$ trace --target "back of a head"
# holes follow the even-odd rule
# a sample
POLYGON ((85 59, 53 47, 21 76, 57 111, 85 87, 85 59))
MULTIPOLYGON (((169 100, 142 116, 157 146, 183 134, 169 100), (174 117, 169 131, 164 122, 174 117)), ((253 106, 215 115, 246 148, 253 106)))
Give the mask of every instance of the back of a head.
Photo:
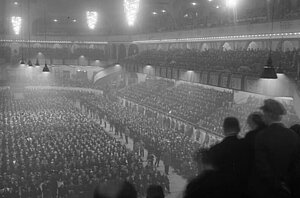
POLYGON ((263 111, 264 115, 264 117, 266 124, 271 124, 269 123, 281 121, 283 115, 286 115, 287 112, 283 105, 278 101, 273 99, 268 99, 264 100, 264 105, 259 108, 263 111))
POLYGON ((237 135, 240 131, 240 125, 238 119, 234 117, 228 117, 224 119, 223 125, 224 135, 226 136, 237 135))
POLYGON ((164 194, 163 189, 160 185, 150 185, 147 189, 147 196, 145 197, 150 198, 164 198, 164 194))
POLYGON ((266 125, 265 124, 263 120, 263 114, 260 112, 254 112, 250 114, 247 119, 247 124, 250 126, 251 130, 258 129, 258 128, 262 128, 266 125))
POLYGON ((296 124, 292 126, 289 128, 295 132, 300 136, 300 124, 296 124))
POLYGON ((123 182, 110 182, 103 184, 101 184, 95 189, 94 194, 94 198, 137 198, 137 192, 133 185, 126 181, 121 181, 123 182))

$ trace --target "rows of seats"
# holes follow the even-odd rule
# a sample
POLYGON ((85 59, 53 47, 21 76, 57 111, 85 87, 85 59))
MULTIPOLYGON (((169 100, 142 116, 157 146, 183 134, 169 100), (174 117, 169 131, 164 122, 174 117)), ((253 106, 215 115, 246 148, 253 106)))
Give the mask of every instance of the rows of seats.
POLYGON ((142 82, 131 87, 125 87, 127 88, 121 90, 120 93, 123 97, 127 98, 136 102, 141 102, 143 103, 146 99, 152 95, 158 94, 165 91, 168 88, 174 86, 174 82, 172 81, 167 80, 163 79, 156 80, 154 79, 149 79, 144 82, 142 82))
MULTIPOLYGON (((155 50, 142 51, 138 56, 130 58, 125 62, 134 64, 136 63, 145 65, 150 64, 154 66, 159 66, 176 67, 188 70, 209 70, 234 72, 235 73, 258 74, 262 72, 263 66, 266 62, 269 54, 269 50, 214 50, 212 49, 203 51, 187 49, 170 49, 169 51, 155 50), (248 70, 244 70, 246 66, 248 70)), ((295 50, 291 49, 291 51, 272 51, 272 58, 274 67, 280 67, 287 73, 294 73, 296 70, 296 58, 299 50, 295 50)))
MULTIPOLYGON (((228 117, 231 116, 239 118, 243 131, 243 132, 247 131, 247 124, 246 120, 248 115, 249 115, 249 112, 255 111, 259 111, 259 107, 262 106, 264 98, 260 97, 249 96, 245 101, 240 104, 236 104, 233 102, 230 106, 222 107, 218 109, 217 109, 215 113, 210 114, 210 116, 204 117, 200 120, 198 124, 201 128, 205 128, 207 130, 215 133, 222 134, 223 129, 222 122, 224 118, 224 117, 228 117)), ((283 122, 286 126, 290 127, 294 124, 299 123, 300 121, 296 114, 294 110, 293 105, 290 101, 283 101, 282 104, 284 105, 287 110, 287 114, 288 115, 284 116, 283 122)))
POLYGON ((14 98, 14 93, 6 90, 0 92, 0 140, 1 144, 0 183, 0 195, 3 197, 70 197, 74 198, 78 197, 92 197, 93 188, 100 183, 112 180, 116 180, 125 179, 134 184, 140 196, 144 196, 145 191, 148 185, 155 183, 164 186, 168 180, 165 176, 161 174, 152 167, 148 166, 144 167, 141 158, 136 154, 130 151, 116 139, 105 133, 101 127, 81 113, 74 107, 72 101, 82 94, 77 92, 51 91, 33 91, 27 90, 24 96, 24 99, 18 100, 14 98))
POLYGON ((30 48, 30 52, 27 47, 22 47, 19 49, 20 55, 21 56, 23 52, 23 57, 28 57, 29 52, 30 53, 30 57, 35 57, 40 53, 41 53, 47 57, 45 58, 58 59, 68 59, 72 58, 73 59, 77 59, 83 56, 88 59, 93 60, 107 60, 104 50, 98 49, 83 49, 79 48, 77 49, 71 50, 67 48, 55 48, 57 49, 51 48, 30 48))
MULTIPOLYGON (((169 87, 158 91, 156 89, 157 85, 152 80, 152 84, 146 82, 131 86, 124 89, 119 92, 120 96, 136 102, 142 105, 147 106, 170 115, 183 119, 190 123, 197 124, 199 127, 211 132, 216 133, 221 135, 223 129, 221 125, 224 117, 233 116, 239 118, 242 126, 246 126, 246 119, 250 111, 259 110, 257 107, 261 106, 263 99, 262 97, 257 97, 249 96, 248 99, 241 104, 236 104, 234 101, 233 93, 225 91, 217 91, 217 90, 187 83, 183 83, 173 87, 169 87)), ((288 115, 285 117, 284 122, 288 127, 300 121, 293 109, 293 104, 287 101, 283 103, 288 111, 288 115)))
MULTIPOLYGON (((233 25, 240 25, 260 23, 266 23, 271 19, 267 12, 267 8, 265 7, 241 9, 239 8, 236 20, 234 20, 232 12, 216 12, 216 7, 221 5, 219 5, 212 3, 211 6, 206 6, 204 11, 200 9, 204 6, 199 6, 200 10, 198 10, 196 6, 186 11, 183 16, 178 17, 175 19, 169 14, 160 15, 155 17, 151 20, 151 25, 149 25, 142 30, 141 31, 146 33, 151 32, 160 32, 182 30, 187 30, 201 28, 207 28, 224 26, 233 25), (211 13, 210 17, 203 13, 210 13, 211 13), (160 20, 156 20, 158 16, 160 20)), ((277 9, 274 10, 273 19, 274 21, 291 20, 295 20, 300 19, 300 9, 295 7, 291 8, 282 9, 284 5, 279 5, 277 9)), ((221 9, 219 6, 219 9, 224 10, 224 4, 221 9)))
POLYGON ((119 92, 120 96, 138 102, 138 103, 180 118, 195 124, 202 118, 209 115, 213 112, 218 108, 222 106, 227 106, 232 99, 232 93, 224 91, 218 91, 213 89, 205 88, 200 86, 187 84, 180 84, 176 86, 170 87, 171 86, 163 87, 162 80, 159 80, 155 83, 146 81, 146 82, 135 85, 122 90, 119 92))

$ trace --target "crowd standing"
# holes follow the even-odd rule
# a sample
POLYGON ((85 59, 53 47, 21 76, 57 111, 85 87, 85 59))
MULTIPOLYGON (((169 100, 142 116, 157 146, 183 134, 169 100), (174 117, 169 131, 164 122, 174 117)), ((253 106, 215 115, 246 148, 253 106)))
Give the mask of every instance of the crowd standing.
POLYGON ((98 115, 99 119, 108 121, 113 130, 114 128, 117 135, 124 136, 125 132, 133 139, 135 151, 141 155, 143 155, 144 148, 148 150, 148 156, 154 155, 149 159, 153 165, 154 163, 158 166, 160 160, 164 160, 165 174, 169 174, 169 166, 172 166, 178 174, 182 175, 188 178, 194 176, 197 172, 196 166, 193 162, 193 154, 197 148, 202 146, 198 143, 193 141, 186 135, 182 129, 175 129, 167 127, 162 121, 162 120, 158 118, 156 113, 147 112, 145 115, 144 112, 140 112, 133 108, 124 106, 118 102, 111 102, 111 100, 105 97, 92 94, 88 95, 78 95, 78 99, 81 99, 81 104, 98 115))
POLYGON ((0 106, 1 160, 0 167, 1 171, 0 178, 0 197, 91 197, 94 187, 101 182, 126 180, 134 185, 140 197, 144 195, 148 186, 152 184, 157 184, 162 186, 167 193, 168 178, 164 175, 157 171, 155 167, 148 165, 144 167, 141 157, 135 153, 128 150, 118 141, 104 132, 102 127, 89 119, 75 108, 70 97, 77 93, 61 91, 31 91, 27 90, 24 99, 19 100, 14 98, 12 93, 8 90, 0 91, 1 102, 0 106))

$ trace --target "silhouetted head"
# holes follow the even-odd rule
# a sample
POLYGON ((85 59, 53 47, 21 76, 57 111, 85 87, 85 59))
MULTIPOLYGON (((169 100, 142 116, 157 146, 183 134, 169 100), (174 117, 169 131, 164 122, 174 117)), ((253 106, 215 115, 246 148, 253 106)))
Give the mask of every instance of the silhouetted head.
POLYGON ((260 128, 263 128, 266 124, 264 122, 263 118, 263 114, 260 112, 254 112, 250 114, 247 119, 247 123, 252 131, 253 130, 260 128))
POLYGON ((273 99, 266 99, 268 100, 264 100, 264 105, 259 108, 263 111, 264 118, 264 122, 268 125, 274 122, 278 122, 281 121, 283 115, 284 115, 287 113, 286 110, 283 105, 279 102, 273 99))
POLYGON ((240 125, 238 119, 234 117, 229 117, 225 118, 225 119, 223 123, 223 128, 224 134, 226 137, 236 135, 240 132, 240 125))
POLYGON ((134 187, 133 185, 126 181, 120 182, 113 182, 109 181, 109 182, 102 184, 101 184, 95 189, 94 194, 94 198, 137 198, 137 192, 134 187))
POLYGON ((147 189, 147 194, 146 198, 164 198, 164 193, 163 188, 159 185, 150 185, 147 189))

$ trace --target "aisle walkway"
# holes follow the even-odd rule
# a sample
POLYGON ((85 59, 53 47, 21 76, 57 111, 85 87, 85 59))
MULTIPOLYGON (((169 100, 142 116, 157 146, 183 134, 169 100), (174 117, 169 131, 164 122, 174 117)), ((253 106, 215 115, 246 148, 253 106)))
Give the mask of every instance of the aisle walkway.
MULTIPOLYGON (((183 192, 187 182, 188 181, 175 173, 173 168, 171 167, 170 167, 168 176, 170 183, 170 192, 172 192, 165 197, 168 198, 181 198, 182 196, 182 192, 183 192)), ((105 131, 113 137, 117 139, 128 148, 128 149, 133 150, 133 140, 130 138, 128 138, 128 144, 126 144, 125 137, 121 138, 120 137, 115 135, 114 131, 110 131, 110 126, 111 125, 107 124, 105 131)), ((160 163, 158 169, 160 171, 163 173, 164 173, 164 166, 163 161, 160 161, 160 163)), ((145 152, 144 161, 146 163, 148 152, 145 148, 145 152)), ((100 125, 104 128, 104 124, 100 125)), ((100 123, 99 121, 96 122, 100 123)))
MULTIPOLYGON (((169 169, 169 173, 168 177, 170 182, 170 191, 171 193, 166 195, 166 198, 182 198, 183 192, 187 183, 187 180, 182 177, 175 172, 171 165, 169 169)), ((110 131, 110 126, 108 122, 106 128, 104 128, 104 122, 103 120, 101 127, 102 126, 103 127, 107 133, 118 140, 128 148, 128 149, 133 150, 133 140, 130 138, 128 138, 128 144, 126 144, 124 134, 122 139, 120 136, 116 136, 114 131, 110 131)), ((100 124, 100 120, 98 119, 93 119, 91 116, 84 112, 80 109, 80 105, 76 104, 74 104, 75 107, 80 110, 84 113, 91 119, 97 123, 100 124)), ((157 169, 163 173, 164 173, 164 165, 162 160, 161 160, 157 169)), ((144 162, 146 163, 148 152, 145 148, 144 152, 145 154, 144 158, 144 162)))

